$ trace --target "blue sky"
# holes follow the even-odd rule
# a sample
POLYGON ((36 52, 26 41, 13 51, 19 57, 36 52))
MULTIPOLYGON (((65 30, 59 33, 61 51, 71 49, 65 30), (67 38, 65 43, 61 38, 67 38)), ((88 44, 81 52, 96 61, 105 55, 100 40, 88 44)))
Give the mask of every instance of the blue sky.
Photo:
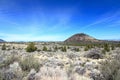
POLYGON ((5 40, 8 41, 40 41, 62 41, 66 39, 72 35, 78 33, 85 33, 99 39, 120 39, 120 0, 0 0, 0 38, 5 40))

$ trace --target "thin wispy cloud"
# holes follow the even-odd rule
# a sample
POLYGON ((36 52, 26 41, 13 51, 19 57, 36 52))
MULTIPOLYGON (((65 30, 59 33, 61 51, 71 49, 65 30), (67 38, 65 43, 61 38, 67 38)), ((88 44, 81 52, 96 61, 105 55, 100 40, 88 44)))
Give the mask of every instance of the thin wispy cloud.
POLYGON ((116 18, 119 17, 120 17, 120 11, 118 9, 117 11, 113 13, 110 15, 107 13, 103 15, 100 17, 102 19, 99 19, 90 24, 87 25, 82 28, 82 29, 86 29, 100 24, 104 23, 108 24, 109 25, 115 25, 113 26, 119 25, 115 23, 120 21, 119 18, 117 21, 116 18), (115 24, 112 24, 113 22, 115 24), (110 24, 107 23, 112 23, 110 24))

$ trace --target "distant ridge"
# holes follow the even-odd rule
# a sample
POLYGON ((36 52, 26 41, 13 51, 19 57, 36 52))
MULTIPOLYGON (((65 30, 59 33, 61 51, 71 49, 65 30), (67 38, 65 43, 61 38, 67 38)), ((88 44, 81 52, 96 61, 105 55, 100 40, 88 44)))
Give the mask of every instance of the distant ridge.
POLYGON ((5 41, 1 39, 0 38, 0 42, 7 42, 5 41))
POLYGON ((76 34, 70 37, 63 42, 69 42, 67 43, 72 42, 99 42, 99 40, 84 33, 80 33, 76 34))

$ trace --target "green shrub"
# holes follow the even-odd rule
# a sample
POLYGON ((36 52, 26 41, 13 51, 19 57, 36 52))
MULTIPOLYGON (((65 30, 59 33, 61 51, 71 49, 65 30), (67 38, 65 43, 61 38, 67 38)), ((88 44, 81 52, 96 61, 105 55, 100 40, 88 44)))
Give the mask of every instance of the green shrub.
POLYGON ((62 47, 61 46, 61 51, 66 52, 67 50, 66 46, 62 47))
POLYGON ((114 50, 115 48, 115 46, 113 44, 111 47, 111 50, 114 50))
POLYGON ((78 48, 73 49, 77 52, 81 51, 78 49, 80 48, 78 48))
POLYGON ((32 42, 30 42, 26 49, 26 52, 33 52, 37 50, 37 47, 34 46, 36 45, 32 42))
POLYGON ((110 51, 110 49, 109 44, 104 44, 104 50, 108 52, 110 51))
POLYGON ((102 50, 102 54, 106 54, 106 51, 104 50, 102 50))
POLYGON ((88 51, 89 49, 93 48, 92 43, 91 45, 89 44, 85 46, 84 51, 88 51))
POLYGON ((67 48, 70 49, 69 45, 67 48))
POLYGON ((58 49, 58 47, 56 45, 54 49, 56 52, 58 49))
POLYGON ((14 49, 15 49, 14 45, 13 48, 14 49))
POLYGON ((85 46, 84 51, 88 51, 88 47, 86 47, 85 46))
POLYGON ((6 45, 4 43, 2 46, 2 50, 6 50, 6 45))
POLYGON ((43 49, 43 51, 47 51, 48 50, 46 46, 44 46, 43 49))

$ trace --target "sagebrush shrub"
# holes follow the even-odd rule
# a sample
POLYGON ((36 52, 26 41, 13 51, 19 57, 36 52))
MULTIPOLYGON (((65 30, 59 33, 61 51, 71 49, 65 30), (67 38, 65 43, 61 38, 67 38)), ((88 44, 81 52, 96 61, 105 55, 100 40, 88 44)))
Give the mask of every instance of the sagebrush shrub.
POLYGON ((40 64, 34 57, 30 56, 31 57, 27 57, 22 60, 19 62, 21 67, 23 71, 30 71, 33 67, 37 72, 39 70, 40 66, 40 64))
POLYGON ((18 56, 12 55, 10 56, 8 56, 6 60, 5 60, 0 64, 0 68, 5 67, 7 67, 11 64, 16 61, 20 61, 19 60, 18 56))
POLYGON ((114 58, 110 58, 105 61, 101 64, 100 70, 104 78, 104 80, 120 80, 120 75, 119 77, 120 73, 120 54, 116 55, 114 58))

